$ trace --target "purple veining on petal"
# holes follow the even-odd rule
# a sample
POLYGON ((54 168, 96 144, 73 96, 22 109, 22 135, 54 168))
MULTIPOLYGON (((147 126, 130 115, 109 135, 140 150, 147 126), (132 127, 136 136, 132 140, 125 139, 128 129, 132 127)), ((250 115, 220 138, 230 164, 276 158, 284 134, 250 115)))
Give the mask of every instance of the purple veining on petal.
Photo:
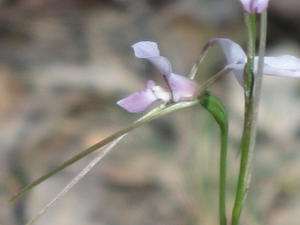
POLYGON ((173 101, 176 102, 190 100, 196 96, 199 89, 199 87, 196 82, 188 78, 177 74, 171 73, 167 78, 168 82, 172 92, 173 101))

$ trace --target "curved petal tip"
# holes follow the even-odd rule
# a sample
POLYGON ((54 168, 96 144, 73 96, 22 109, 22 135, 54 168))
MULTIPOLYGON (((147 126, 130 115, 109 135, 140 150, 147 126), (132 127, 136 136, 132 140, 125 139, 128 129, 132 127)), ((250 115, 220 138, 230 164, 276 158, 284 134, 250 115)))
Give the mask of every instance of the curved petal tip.
POLYGON ((157 43, 149 41, 140 41, 142 42, 138 42, 132 45, 132 47, 134 51, 135 56, 138 58, 147 58, 156 57, 160 55, 159 49, 157 43))

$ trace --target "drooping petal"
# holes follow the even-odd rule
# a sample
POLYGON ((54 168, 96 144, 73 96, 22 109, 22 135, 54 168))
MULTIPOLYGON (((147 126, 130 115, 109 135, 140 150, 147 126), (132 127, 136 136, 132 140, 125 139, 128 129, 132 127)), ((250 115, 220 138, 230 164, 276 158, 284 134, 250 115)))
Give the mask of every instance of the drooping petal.
POLYGON ((197 96, 197 91, 198 93, 199 88, 196 82, 188 78, 177 74, 171 73, 168 77, 167 75, 167 80, 172 92, 173 101, 176 102, 188 100, 190 100, 197 96))
POLYGON ((156 57, 147 58, 160 72, 161 74, 165 75, 169 75, 172 71, 171 65, 169 61, 166 57, 160 56, 156 57))
POLYGON ((247 57, 240 45, 239 45, 235 42, 231 40, 222 38, 217 38, 213 39, 213 40, 217 41, 220 45, 223 52, 226 58, 227 62, 231 67, 234 70, 232 71, 241 85, 243 84, 243 73, 244 67, 247 61, 247 57))
POLYGON ((233 41, 229 39, 220 38, 216 38, 212 40, 216 40, 220 45, 223 51, 229 65, 230 64, 234 63, 241 64, 245 64, 247 60, 247 57, 244 51, 240 45, 233 41))
MULTIPOLYGON (((276 76, 289 77, 300 77, 300 59, 293 56, 287 55, 282 55, 284 56, 272 57, 264 57, 264 68, 263 73, 266 75, 276 76)), ((258 58, 259 57, 255 57, 255 64, 257 64, 258 58)))
POLYGON ((269 1, 270 0, 240 0, 241 4, 242 3, 244 10, 248 13, 261 13, 268 7, 269 1))
POLYGON ((148 41, 142 41, 132 45, 135 55, 137 58, 141 58, 146 59, 152 63, 162 74, 166 75, 170 74, 172 70, 171 65, 169 61, 166 57, 160 56, 160 51, 159 51, 157 43, 148 41))
POLYGON ((230 64, 226 66, 229 69, 231 69, 237 80, 241 86, 243 86, 243 82, 244 78, 243 77, 245 64, 230 64))
POLYGON ((144 58, 146 59, 152 57, 157 57, 160 55, 160 51, 159 51, 157 43, 149 41, 140 41, 142 42, 138 42, 132 45, 132 47, 134 51, 135 56, 138 58, 144 58))
POLYGON ((140 91, 134 93, 125 98, 122 99, 117 102, 117 104, 129 112, 133 113, 137 113, 141 112, 145 110, 152 104, 156 101, 159 100, 157 96, 153 93, 152 89, 155 85, 154 81, 148 81, 147 83, 147 87, 144 89, 140 91))

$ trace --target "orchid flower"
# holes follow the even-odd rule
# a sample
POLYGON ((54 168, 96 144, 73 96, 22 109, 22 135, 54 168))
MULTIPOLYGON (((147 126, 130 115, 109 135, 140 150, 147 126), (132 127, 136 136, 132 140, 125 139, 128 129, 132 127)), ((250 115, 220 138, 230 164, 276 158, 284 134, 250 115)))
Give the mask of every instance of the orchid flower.
POLYGON ((248 13, 262 13, 268 6, 269 0, 240 0, 243 6, 245 11, 248 13))
POLYGON ((155 84, 155 82, 151 80, 147 81, 146 88, 130 95, 129 96, 118 101, 117 104, 129 112, 134 113, 138 113, 144 111, 151 105, 155 102, 159 101, 164 102, 169 102, 171 101, 176 102, 192 100, 197 96, 198 86, 196 82, 184 76, 173 73, 171 65, 169 61, 166 57, 160 56, 160 52, 157 43, 148 41, 142 41, 132 45, 134 53, 137 58, 145 59, 152 63, 160 72, 163 76, 167 86, 167 90, 155 84))
MULTIPOLYGON (((300 77, 300 59, 293 56, 287 55, 284 55, 276 57, 264 57, 264 65, 263 74, 265 75, 285 77, 300 77)), ((228 68, 232 69, 232 71, 240 84, 243 85, 243 74, 244 68, 247 62, 247 57, 241 46, 234 42, 228 39, 216 38, 211 41, 216 42, 220 44, 228 63, 228 68)), ((255 60, 255 73, 256 73, 258 61, 258 57, 256 55, 255 60)))

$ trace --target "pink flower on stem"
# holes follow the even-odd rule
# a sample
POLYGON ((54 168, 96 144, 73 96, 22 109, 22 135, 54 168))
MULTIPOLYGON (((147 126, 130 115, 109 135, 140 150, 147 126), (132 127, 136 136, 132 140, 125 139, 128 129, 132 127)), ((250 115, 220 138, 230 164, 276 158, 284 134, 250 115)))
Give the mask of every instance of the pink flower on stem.
POLYGON ((240 0, 243 6, 245 11, 248 13, 262 13, 268 6, 269 0, 240 0))
MULTIPOLYGON (((300 78, 300 59, 293 56, 287 55, 281 55, 283 56, 271 57, 267 57, 269 56, 264 57, 264 63, 263 74, 272 76, 289 77, 300 78)), ((231 68, 234 74, 238 81, 242 85, 243 83, 243 76, 244 68, 247 62, 247 57, 241 46, 231 40, 222 38, 216 38, 211 41, 216 42, 220 44, 228 63, 228 68, 231 68)), ((257 69, 258 59, 257 55, 254 60, 255 60, 255 70, 257 69)))
POLYGON ((186 101, 191 100, 197 96, 198 86, 196 82, 184 76, 173 73, 171 65, 169 61, 166 57, 160 56, 160 52, 156 43, 148 41, 143 41, 132 45, 134 52, 136 57, 146 59, 154 65, 160 72, 164 76, 164 80, 165 80, 168 87, 168 91, 159 86, 154 83, 156 82, 149 80, 147 83, 146 88, 140 91, 134 93, 125 98, 118 101, 117 104, 129 112, 134 113, 145 111, 149 106, 158 101, 167 102, 171 101, 175 102, 186 101))

